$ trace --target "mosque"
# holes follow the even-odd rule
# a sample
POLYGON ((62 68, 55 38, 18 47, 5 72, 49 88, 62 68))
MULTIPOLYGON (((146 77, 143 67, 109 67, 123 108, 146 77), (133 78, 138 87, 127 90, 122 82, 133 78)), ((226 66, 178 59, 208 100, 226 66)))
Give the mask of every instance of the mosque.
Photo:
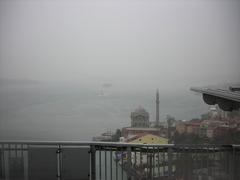
POLYGON ((142 107, 141 106, 136 109, 135 111, 131 112, 131 127, 124 127, 122 130, 122 134, 124 138, 130 138, 138 134, 144 133, 148 133, 160 136, 166 137, 167 131, 166 133, 164 129, 159 123, 159 102, 160 104, 159 97, 159 92, 157 89, 156 96, 156 119, 153 123, 149 121, 149 113, 142 107))
POLYGON ((149 118, 149 114, 145 109, 140 106, 133 112, 131 112, 131 127, 142 128, 148 128, 150 125, 149 118))

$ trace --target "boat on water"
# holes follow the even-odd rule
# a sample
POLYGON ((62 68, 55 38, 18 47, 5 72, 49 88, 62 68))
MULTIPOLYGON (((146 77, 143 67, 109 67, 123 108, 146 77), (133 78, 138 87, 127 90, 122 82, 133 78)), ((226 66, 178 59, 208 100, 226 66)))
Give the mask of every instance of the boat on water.
POLYGON ((98 94, 99 97, 105 97, 109 95, 105 92, 103 90, 102 92, 101 90, 98 94))

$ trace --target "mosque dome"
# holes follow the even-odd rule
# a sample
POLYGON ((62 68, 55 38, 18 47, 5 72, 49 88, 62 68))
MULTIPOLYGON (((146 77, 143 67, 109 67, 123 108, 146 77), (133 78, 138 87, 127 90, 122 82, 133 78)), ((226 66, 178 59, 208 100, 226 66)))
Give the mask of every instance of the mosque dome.
POLYGON ((136 110, 135 108, 135 111, 131 113, 131 115, 132 117, 143 116, 147 118, 149 117, 149 114, 143 107, 139 106, 136 110))

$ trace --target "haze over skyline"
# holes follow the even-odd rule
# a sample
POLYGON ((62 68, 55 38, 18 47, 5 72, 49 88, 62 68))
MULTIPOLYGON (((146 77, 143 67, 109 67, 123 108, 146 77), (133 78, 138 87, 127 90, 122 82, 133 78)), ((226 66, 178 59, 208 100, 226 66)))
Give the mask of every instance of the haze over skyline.
POLYGON ((235 82, 239 81, 240 53, 240 2, 231 0, 213 1, 207 0, 153 1, 136 0, 126 1, 76 1, 72 0, 68 1, 62 0, 58 1, 50 0, 37 1, 33 0, 0 0, 0 78, 17 79, 30 79, 42 81, 58 81, 74 83, 84 83, 89 84, 93 83, 106 82, 128 86, 128 88, 152 87, 179 88, 201 85, 235 82))
POLYGON ((165 121, 167 113, 179 120, 197 118, 208 111, 209 106, 205 104, 200 97, 196 96, 188 89, 192 86, 201 86, 239 82, 240 74, 240 35, 240 1, 228 0, 124 0, 121 1, 107 0, 99 1, 95 0, 10 0, 0 0, 0 135, 1 139, 62 140, 88 140, 103 131, 129 126, 131 112, 141 104, 149 112, 151 121, 155 120, 155 94, 157 87, 159 91, 160 103, 160 121, 165 121), (107 88, 102 84, 113 84, 107 88))

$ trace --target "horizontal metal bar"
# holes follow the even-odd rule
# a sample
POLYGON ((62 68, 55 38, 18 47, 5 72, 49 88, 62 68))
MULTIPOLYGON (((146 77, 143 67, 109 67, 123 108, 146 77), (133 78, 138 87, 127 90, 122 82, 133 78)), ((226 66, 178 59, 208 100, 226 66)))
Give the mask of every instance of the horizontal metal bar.
MULTIPOLYGON (((195 151, 202 150, 214 151, 214 152, 222 150, 229 150, 233 148, 240 148, 240 145, 201 145, 181 144, 152 144, 146 144, 128 143, 108 142, 104 142, 84 141, 0 141, 0 144, 5 145, 13 145, 20 144, 32 146, 56 146, 61 145, 64 149, 64 146, 75 146, 76 148, 80 146, 82 147, 87 146, 85 147, 94 146, 98 149, 113 150, 114 148, 118 149, 119 147, 124 148, 131 147, 136 149, 133 150, 140 151, 144 151, 145 148, 149 148, 149 150, 150 150, 157 147, 161 151, 166 151, 170 146, 174 150, 182 149, 195 151)), ((11 148, 14 149, 16 148, 11 148)))
POLYGON ((172 144, 147 144, 127 143, 109 142, 104 142, 86 141, 0 141, 0 144, 17 144, 34 145, 58 145, 60 144, 66 146, 88 146, 92 145, 97 146, 105 146, 126 147, 145 147, 149 146, 170 147, 175 146, 172 144))

